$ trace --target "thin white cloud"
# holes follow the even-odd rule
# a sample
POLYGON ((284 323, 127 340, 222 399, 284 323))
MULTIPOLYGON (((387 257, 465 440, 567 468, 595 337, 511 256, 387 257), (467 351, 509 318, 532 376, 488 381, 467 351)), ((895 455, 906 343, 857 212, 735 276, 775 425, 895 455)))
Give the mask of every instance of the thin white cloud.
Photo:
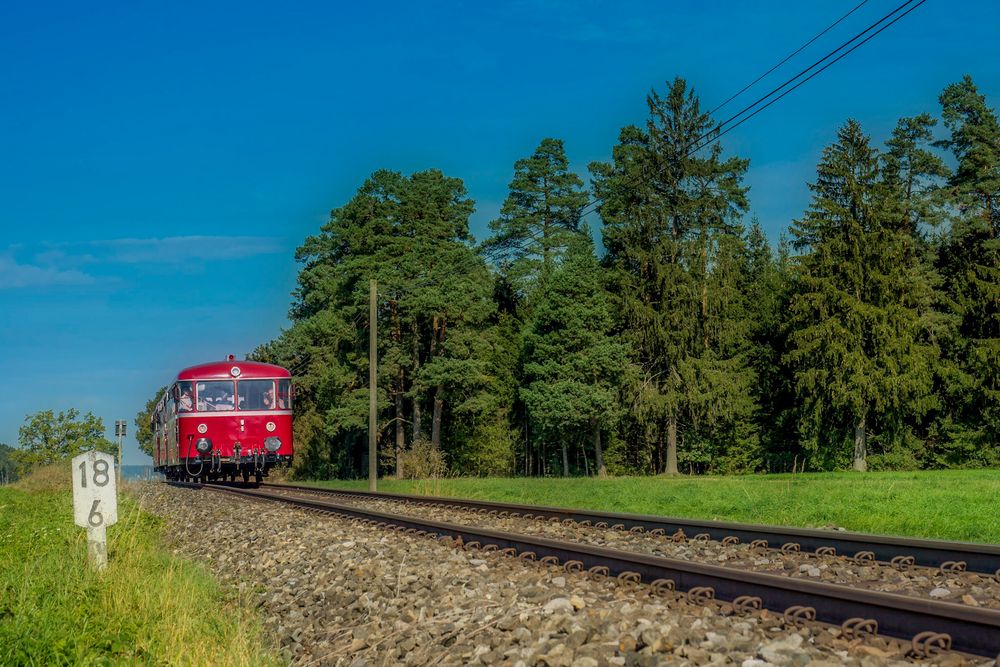
POLYGON ((0 255, 0 290, 39 287, 92 285, 95 281, 94 277, 75 269, 62 269, 51 266, 42 266, 20 263, 10 255, 0 255))
POLYGON ((108 275, 100 269, 116 266, 192 266, 212 262, 244 259, 262 255, 291 252, 279 238, 252 236, 199 236, 195 235, 157 238, 127 238, 65 243, 48 243, 32 249, 23 245, 12 245, 0 251, 0 290, 62 286, 91 286, 97 284, 110 285, 120 281, 119 277, 108 275))
POLYGON ((286 251, 278 239, 270 237, 240 236, 233 237, 221 236, 180 236, 148 239, 130 238, 91 242, 91 246, 97 250, 96 254, 100 260, 118 263, 175 263, 196 260, 229 260, 282 252, 286 251))
POLYGON ((289 251, 278 238, 251 236, 178 236, 158 238, 124 238, 75 243, 51 244, 43 251, 35 255, 35 261, 42 265, 53 266, 107 264, 144 264, 149 265, 231 260, 289 251))

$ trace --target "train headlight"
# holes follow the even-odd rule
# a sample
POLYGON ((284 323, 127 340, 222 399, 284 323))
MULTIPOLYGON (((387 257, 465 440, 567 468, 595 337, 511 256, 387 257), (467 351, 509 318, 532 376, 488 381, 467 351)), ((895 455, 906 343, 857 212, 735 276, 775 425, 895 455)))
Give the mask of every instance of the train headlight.
POLYGON ((272 436, 272 437, 265 438, 264 443, 265 448, 270 452, 276 452, 281 446, 281 442, 280 438, 272 436))
POLYGON ((199 453, 204 454, 208 453, 212 447, 212 443, 210 439, 206 438, 199 438, 195 444, 196 449, 199 453))

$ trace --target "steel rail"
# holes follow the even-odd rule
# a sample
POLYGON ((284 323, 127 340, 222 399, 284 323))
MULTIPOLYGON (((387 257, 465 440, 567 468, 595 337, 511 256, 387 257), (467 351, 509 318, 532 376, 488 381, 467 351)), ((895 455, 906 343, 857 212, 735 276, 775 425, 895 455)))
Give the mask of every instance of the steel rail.
POLYGON ((594 510, 531 505, 431 496, 321 488, 303 485, 265 484, 264 488, 279 488, 353 497, 401 501, 507 513, 511 516, 528 515, 535 517, 569 519, 579 523, 619 525, 625 530, 640 527, 647 532, 658 529, 668 534, 681 530, 689 537, 706 534, 710 540, 722 541, 729 537, 735 537, 742 542, 766 541, 768 547, 778 550, 785 545, 798 545, 798 550, 815 552, 822 549, 847 557, 859 556, 887 563, 900 558, 913 558, 913 564, 938 568, 959 562, 966 570, 1000 578, 1000 545, 879 535, 844 531, 747 524, 733 522, 691 519, 630 513, 617 513, 594 510))
POLYGON ((612 549, 388 513, 314 499, 228 486, 172 483, 177 487, 203 488, 244 497, 279 502, 302 508, 363 520, 369 524, 402 529, 433 537, 460 538, 468 548, 474 544, 532 558, 555 557, 569 570, 587 568, 597 576, 614 575, 625 581, 649 583, 655 590, 674 589, 686 591, 689 601, 716 599, 733 603, 733 613, 763 608, 781 613, 786 625, 815 620, 839 625, 847 631, 854 627, 877 628, 876 632, 911 641, 914 655, 925 657, 940 647, 995 658, 1000 652, 1000 610, 983 608, 848 587, 612 549))

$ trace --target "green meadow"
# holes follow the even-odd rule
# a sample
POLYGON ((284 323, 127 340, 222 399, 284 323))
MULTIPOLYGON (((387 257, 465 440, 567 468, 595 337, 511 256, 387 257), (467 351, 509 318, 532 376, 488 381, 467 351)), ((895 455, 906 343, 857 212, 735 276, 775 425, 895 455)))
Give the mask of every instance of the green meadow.
POLYGON ((15 485, 0 487, 0 600, 0 665, 97 665, 170 664, 240 666, 279 664, 275 651, 264 644, 262 627, 248 602, 227 596, 205 568, 170 554, 163 544, 163 524, 120 494, 119 523, 109 528, 109 564, 103 573, 92 572, 86 561, 86 532, 73 524, 68 465, 49 468, 15 485))
MULTIPOLYGON (((791 526, 808 527, 839 526, 853 531, 993 543, 1000 543, 1000 469, 958 470, 854 473, 850 472, 736 476, 581 478, 449 478, 426 480, 379 480, 380 491, 471 498, 489 500, 791 526)), ((327 488, 367 489, 365 480, 310 482, 327 488)))

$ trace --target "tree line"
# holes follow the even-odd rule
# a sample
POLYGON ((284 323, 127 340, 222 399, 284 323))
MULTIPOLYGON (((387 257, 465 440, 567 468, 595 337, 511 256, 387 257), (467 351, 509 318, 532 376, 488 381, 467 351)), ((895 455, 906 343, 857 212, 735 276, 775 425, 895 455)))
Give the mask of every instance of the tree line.
POLYGON ((0 484, 11 483, 36 468, 50 465, 72 458, 81 453, 92 449, 118 455, 117 445, 106 438, 103 420, 90 412, 82 413, 74 408, 56 413, 51 410, 44 410, 26 416, 24 424, 19 428, 17 449, 0 442, 0 484))
POLYGON ((726 153, 719 141, 698 148, 716 125, 686 82, 678 78, 648 96, 647 122, 622 128, 609 160, 589 165, 590 187, 570 168, 562 140, 548 138, 515 165, 508 195, 486 239, 478 244, 468 230, 474 204, 461 180, 433 169, 408 175, 378 170, 295 253, 300 269, 287 331, 254 351, 250 357, 287 366, 296 377, 296 470, 301 476, 355 476, 365 470, 368 396, 368 281, 378 280, 378 438, 382 473, 408 477, 439 473, 544 475, 815 470, 996 465, 1000 451, 1000 124, 968 75, 940 93, 940 118, 927 113, 901 120, 881 147, 853 120, 846 121, 823 152, 810 185, 812 202, 774 248, 756 220, 746 221, 752 206, 744 179, 750 160, 726 153), (603 252, 582 218, 594 209, 603 252))

